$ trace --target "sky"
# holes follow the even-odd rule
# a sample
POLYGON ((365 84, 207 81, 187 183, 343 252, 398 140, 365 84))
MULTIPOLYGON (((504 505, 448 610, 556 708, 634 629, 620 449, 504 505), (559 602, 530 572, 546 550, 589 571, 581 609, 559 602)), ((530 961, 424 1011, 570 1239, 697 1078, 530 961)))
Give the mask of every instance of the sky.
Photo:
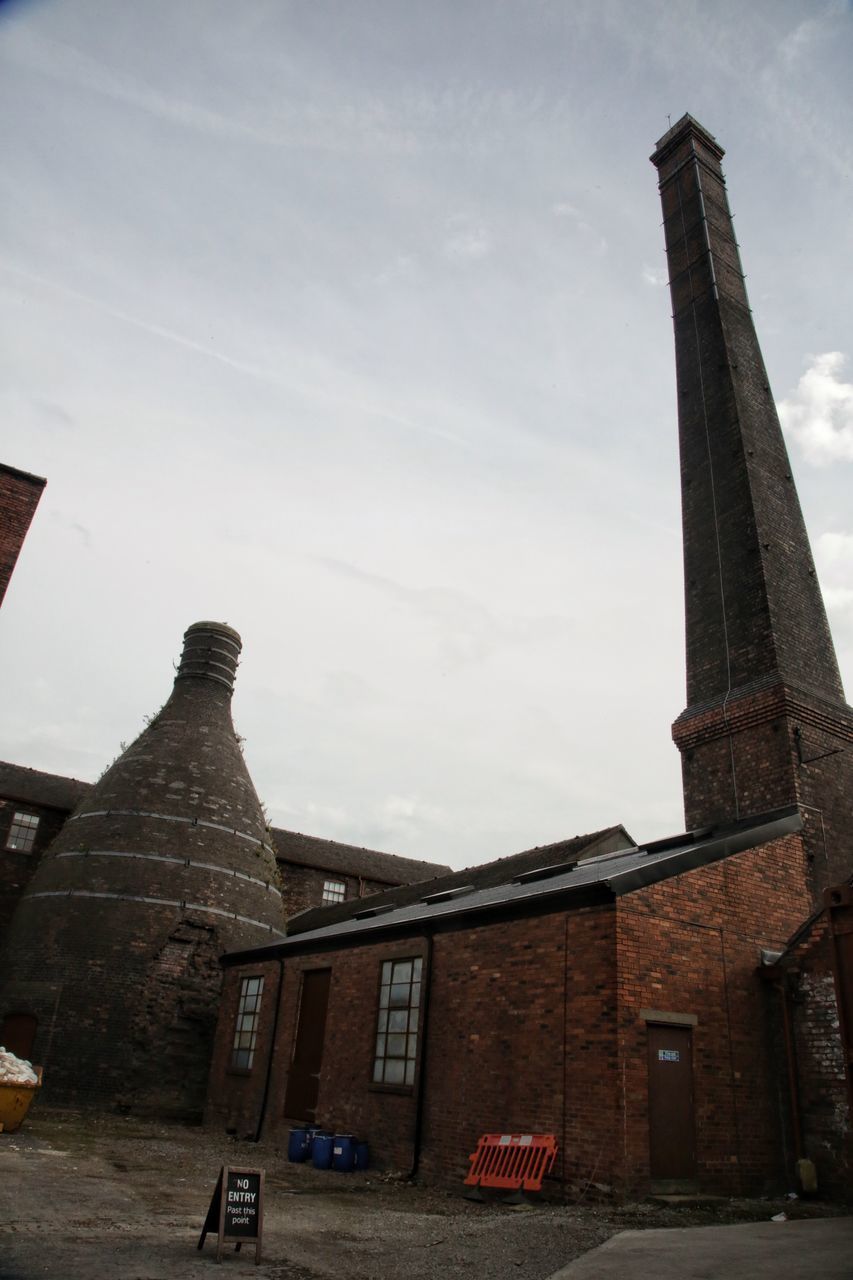
POLYGON ((719 139, 756 325, 782 418, 849 696, 853 691, 853 77, 853 9, 842 0, 524 0, 291 0, 152 0, 141 6, 83 0, 0 2, 0 460, 49 480, 2 609, 0 758, 93 781, 168 697, 185 627, 203 617, 229 622, 244 638, 233 713, 255 784, 275 825, 460 867, 621 822, 640 841, 683 829, 680 768, 669 727, 684 705, 683 615, 674 358, 656 175, 647 157, 668 126, 688 110, 719 139))

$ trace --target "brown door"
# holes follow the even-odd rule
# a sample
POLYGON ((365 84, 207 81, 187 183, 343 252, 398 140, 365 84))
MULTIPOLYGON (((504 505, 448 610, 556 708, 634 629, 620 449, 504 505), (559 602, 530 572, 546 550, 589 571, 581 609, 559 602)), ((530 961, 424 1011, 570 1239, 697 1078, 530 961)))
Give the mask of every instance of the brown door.
POLYGON ((680 1183, 694 1183, 696 1177, 695 1132, 693 1094, 692 1049, 692 1032, 689 1026, 650 1025, 648 1029, 649 1063, 649 1125, 651 1178, 657 1182, 680 1183))
POLYGON ((33 1015, 23 1013, 7 1014, 0 1028, 0 1045, 19 1058, 27 1060, 31 1059, 37 1024, 37 1018, 33 1015))
POLYGON ((319 1078, 322 1058, 331 970, 306 971, 303 975, 297 1033, 286 1091, 284 1113, 287 1118, 314 1121, 319 1088, 319 1078))

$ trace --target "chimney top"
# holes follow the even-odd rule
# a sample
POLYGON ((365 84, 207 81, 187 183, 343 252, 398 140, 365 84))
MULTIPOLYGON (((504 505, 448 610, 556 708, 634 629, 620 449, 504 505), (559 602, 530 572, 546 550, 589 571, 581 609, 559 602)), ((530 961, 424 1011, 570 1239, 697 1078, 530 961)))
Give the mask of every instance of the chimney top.
POLYGON ((212 621, 200 621, 191 625, 185 632, 183 651, 175 680, 190 678, 210 680, 225 686, 230 694, 233 690, 241 645, 241 638, 237 631, 225 624, 212 621))
POLYGON ((712 134, 693 117, 687 112, 657 141, 655 150, 649 160, 659 169, 665 159, 672 154, 675 148, 689 137, 697 141, 712 154, 718 162, 725 153, 712 134))

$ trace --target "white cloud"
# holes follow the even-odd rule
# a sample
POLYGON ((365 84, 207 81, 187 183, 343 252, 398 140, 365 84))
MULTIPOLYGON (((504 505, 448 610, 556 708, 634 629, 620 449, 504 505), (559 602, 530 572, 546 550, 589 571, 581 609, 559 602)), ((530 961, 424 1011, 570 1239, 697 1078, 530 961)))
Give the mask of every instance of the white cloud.
MULTIPOLYGON (((815 556, 824 598, 842 671, 847 665, 848 656, 853 652, 853 533, 828 531, 820 535, 815 542, 815 556)), ((847 686, 849 694, 849 680, 845 680, 847 686)))
POLYGON ((464 215, 455 215, 447 221, 447 232, 444 243, 444 253, 450 258, 458 261, 483 258, 491 252, 492 246, 488 233, 482 225, 474 223, 464 215))
POLYGON ((853 534, 829 531, 820 535, 816 542, 816 556, 825 598, 828 606, 847 607, 853 608, 853 534))
POLYGON ((604 256, 608 251, 608 242, 597 227, 592 225, 578 208, 565 200, 552 205, 551 211, 554 216, 567 220, 570 226, 593 242, 593 251, 599 256, 604 256))
POLYGON ((668 280, 668 275, 666 269, 662 267, 657 268, 644 264, 642 268, 641 276, 644 283, 654 287, 659 287, 667 284, 668 280))
POLYGON ((778 405, 780 418, 785 431, 797 444, 807 462, 815 466, 824 466, 837 461, 853 461, 853 384, 843 381, 840 376, 847 359, 841 352, 827 352, 811 358, 811 364, 800 379, 796 389, 778 405))
POLYGON ((579 210, 569 202, 562 201, 557 203, 552 206, 552 211, 555 216, 562 217, 567 217, 580 220, 581 216, 579 210))
POLYGON ((844 0, 831 0, 816 16, 812 16, 802 21, 782 39, 778 47, 778 53, 784 63, 792 65, 815 51, 821 40, 832 33, 833 25, 837 19, 844 19, 847 15, 847 5, 844 0))

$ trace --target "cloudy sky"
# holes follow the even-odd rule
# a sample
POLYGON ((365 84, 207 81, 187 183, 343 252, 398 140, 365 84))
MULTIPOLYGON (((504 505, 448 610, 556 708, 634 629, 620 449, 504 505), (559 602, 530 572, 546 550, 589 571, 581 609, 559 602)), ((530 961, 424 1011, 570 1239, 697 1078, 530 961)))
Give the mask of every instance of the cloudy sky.
POLYGON ((666 125, 689 109, 720 139, 757 327, 788 436, 849 695, 853 687, 853 280, 853 11, 842 0, 431 0, 151 0, 143 6, 87 0, 24 0, 0 5, 0 388, 3 461, 49 479, 3 610, 0 649, 4 686, 0 757, 93 780, 167 696, 185 625, 212 616, 237 627, 245 644, 234 709, 255 783, 277 825, 462 866, 620 821, 640 840, 682 828, 680 770, 669 727, 684 701, 678 472, 672 339, 655 173, 647 158, 666 125))

